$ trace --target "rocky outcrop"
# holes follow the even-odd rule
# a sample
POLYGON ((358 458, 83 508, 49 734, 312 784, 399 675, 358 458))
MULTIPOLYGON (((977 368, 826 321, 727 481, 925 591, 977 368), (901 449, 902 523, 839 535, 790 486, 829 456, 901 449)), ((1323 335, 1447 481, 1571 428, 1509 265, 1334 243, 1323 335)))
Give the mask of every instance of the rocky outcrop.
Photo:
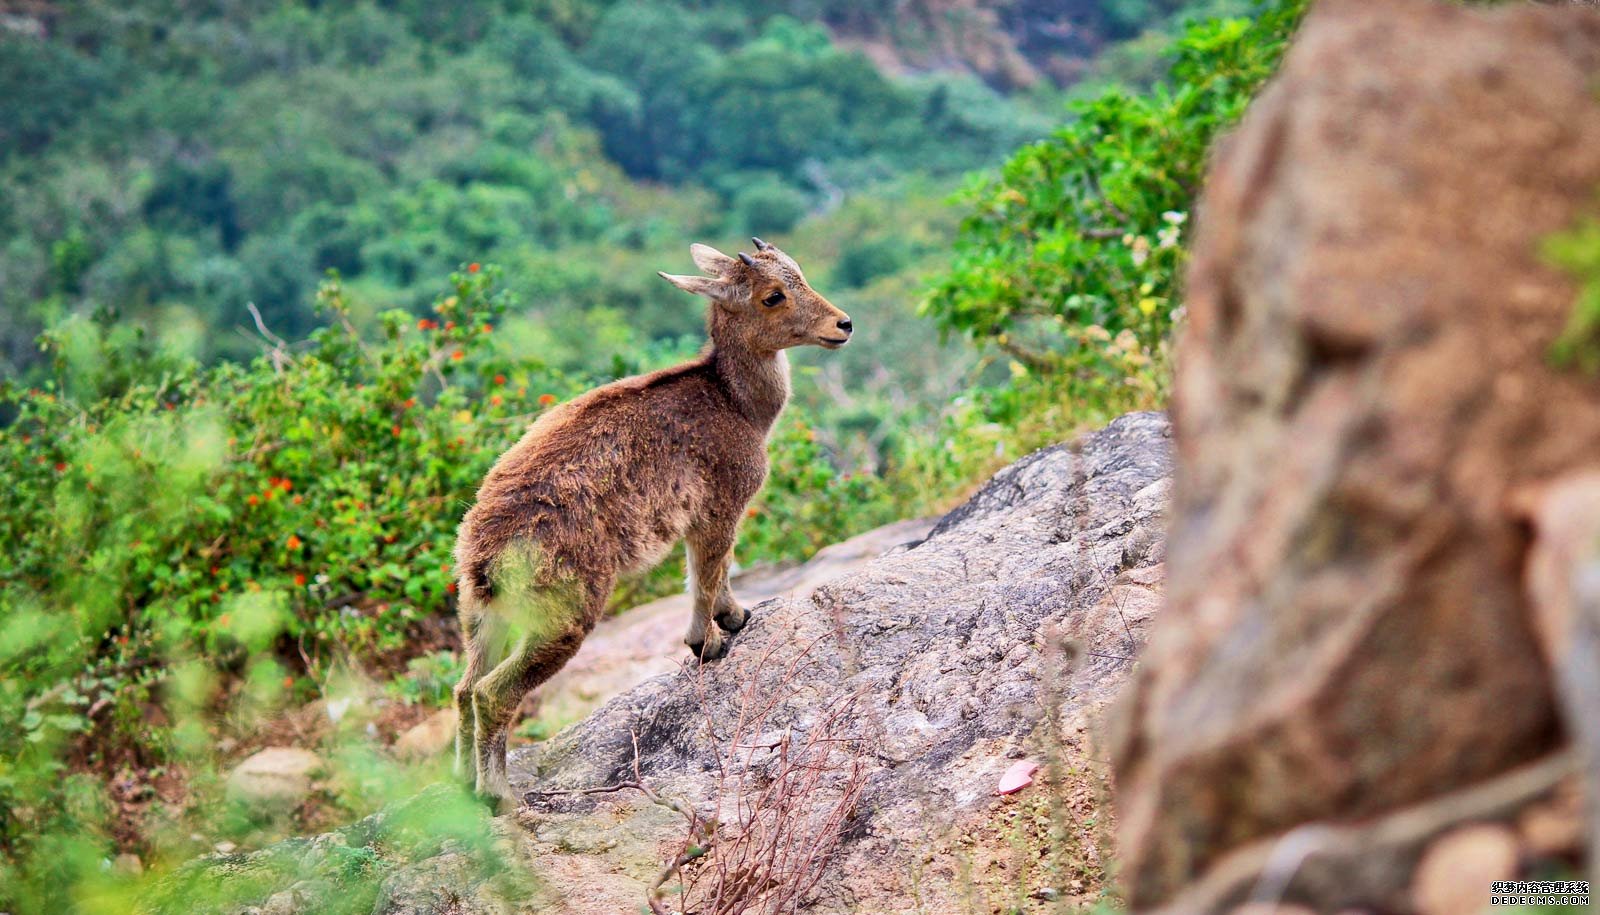
MULTIPOLYGON (((762 603, 724 660, 649 680, 545 744, 512 757, 513 785, 530 793, 521 820, 544 849, 535 867, 577 913, 597 897, 635 906, 661 863, 688 838, 685 818, 635 791, 565 794, 642 780, 654 793, 721 820, 721 837, 685 871, 690 899, 705 910, 778 912, 809 901, 816 911, 946 911, 983 886, 957 891, 957 882, 974 880, 964 837, 993 828, 1004 803, 993 796, 1002 773, 1023 755, 1047 758, 1065 802, 1092 806, 1093 771, 1084 743, 1087 720, 1121 685, 1160 599, 1163 513, 1168 493, 1167 422, 1158 414, 1131 414, 1073 446, 1045 449, 1004 470, 916 545, 902 548, 813 590, 762 603), (765 864, 739 838, 778 827, 764 818, 782 809, 790 834, 781 838, 795 849, 829 851, 829 826, 842 826, 838 848, 803 863, 818 878, 806 894, 785 883, 763 892, 729 884, 765 864), (714 905, 718 892, 743 894, 734 908, 714 905)), ((1034 882, 1021 891, 1044 900, 1074 893, 1070 878, 1038 872, 1002 876, 1034 882)), ((1080 855, 1095 860, 1102 837, 1082 822, 1060 822, 1080 855)))
MULTIPOLYGON (((531 699, 541 722, 552 733, 587 716, 611 698, 647 680, 680 668, 686 653, 681 640, 692 610, 692 600, 686 592, 658 599, 601 621, 572 659, 553 678, 538 688, 531 699)), ((746 607, 774 598, 803 595, 830 580, 855 571, 893 548, 923 540, 938 519, 916 519, 889 524, 826 547, 804 563, 783 567, 760 566, 733 576, 732 587, 746 607)))
MULTIPOLYGON (((1181 343, 1174 411, 1179 470, 1170 540, 1169 602, 1120 715, 1113 742, 1126 889, 1137 911, 1214 912, 1251 900, 1298 902, 1318 909, 1441 910, 1414 876, 1453 872, 1429 852, 1475 820, 1515 833, 1522 812, 1553 793, 1572 763, 1548 659, 1566 648, 1540 644, 1539 597, 1529 592, 1530 507, 1539 493, 1600 455, 1600 386, 1592 375, 1553 368, 1548 354, 1574 308, 1574 284, 1541 258, 1541 242, 1591 209, 1600 180, 1600 16, 1571 8, 1510 7, 1490 11, 1410 0, 1383 5, 1331 0, 1315 7, 1283 68, 1214 161, 1188 285, 1190 318, 1181 343)), ((1504 861, 1504 843, 1479 834, 1445 859, 1504 861)))

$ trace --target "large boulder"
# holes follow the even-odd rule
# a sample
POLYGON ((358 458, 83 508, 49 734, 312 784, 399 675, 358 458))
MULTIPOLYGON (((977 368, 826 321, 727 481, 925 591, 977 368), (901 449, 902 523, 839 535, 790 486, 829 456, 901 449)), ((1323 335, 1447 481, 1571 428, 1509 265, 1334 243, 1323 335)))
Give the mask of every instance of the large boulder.
POLYGON ((762 603, 723 660, 653 678, 537 748, 512 755, 512 780, 531 804, 520 816, 541 849, 534 866, 573 914, 604 909, 596 900, 632 906, 691 835, 683 811, 719 821, 718 838, 683 872, 698 911, 778 911, 778 901, 813 901, 812 911, 942 912, 983 897, 1036 899, 1035 905, 1075 895, 1088 902, 1097 890, 1073 874, 1013 861, 1013 843, 1021 841, 1035 860, 1049 854, 1053 828, 1084 870, 1097 872, 1110 853, 1093 824, 1097 767, 1086 743, 1091 717, 1121 688, 1160 600, 1163 520, 1169 486, 1168 425, 1162 414, 1128 414, 1074 445, 1047 448, 1007 468, 918 542, 813 589, 762 603), (1023 756, 1048 763, 1051 788, 1027 788, 1013 801, 994 796, 1002 774, 1023 756), (615 789, 638 780, 666 805, 632 788, 615 789), (975 847, 986 834, 1000 851, 975 847))
POLYGON ((1541 241, 1592 210, 1600 184, 1600 15, 1575 8, 1513 6, 1488 11, 1443 3, 1328 1, 1315 6, 1279 75, 1217 155, 1201 211, 1173 404, 1178 471, 1169 549, 1168 603, 1113 732, 1124 880, 1133 908, 1204 913, 1263 896, 1331 911, 1343 906, 1408 911, 1422 904, 1411 889, 1414 864, 1467 819, 1509 821, 1571 768, 1561 719, 1525 580, 1534 494, 1600 456, 1600 385, 1592 375, 1552 367, 1549 354, 1575 306, 1574 283, 1541 257, 1541 241))

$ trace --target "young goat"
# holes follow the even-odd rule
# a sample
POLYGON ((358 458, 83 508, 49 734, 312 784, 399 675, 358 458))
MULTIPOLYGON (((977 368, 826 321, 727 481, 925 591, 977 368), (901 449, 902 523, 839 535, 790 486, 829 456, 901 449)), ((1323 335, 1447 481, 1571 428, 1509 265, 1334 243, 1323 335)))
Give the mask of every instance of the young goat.
POLYGON ((460 715, 456 769, 483 797, 512 802, 505 764, 507 730, 525 694, 564 666, 599 619, 619 574, 655 564, 680 537, 687 541, 694 610, 685 642, 703 662, 723 655, 727 636, 743 627, 747 617, 728 587, 727 572, 737 523, 767 475, 766 439, 790 392, 786 348, 810 344, 836 349, 848 342, 853 326, 848 316, 810 288, 794 259, 756 238, 757 254, 731 257, 698 243, 690 248, 694 263, 709 276, 660 275, 680 289, 708 297, 709 345, 698 358, 679 366, 605 385, 546 413, 490 470, 457 533, 456 564, 466 667, 454 694, 460 715))

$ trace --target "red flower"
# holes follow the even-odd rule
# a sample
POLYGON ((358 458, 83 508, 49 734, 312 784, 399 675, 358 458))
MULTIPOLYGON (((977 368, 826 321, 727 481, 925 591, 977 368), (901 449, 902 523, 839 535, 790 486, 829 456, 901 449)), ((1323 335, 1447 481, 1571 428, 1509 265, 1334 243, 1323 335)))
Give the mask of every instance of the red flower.
POLYGON ((438 327, 437 322, 431 319, 424 318, 418 320, 418 328, 423 331, 435 329, 438 327))
POLYGON ((252 506, 258 505, 260 500, 258 495, 252 494, 247 499, 248 504, 252 506))
POLYGON ((494 377, 494 383, 498 385, 503 385, 506 381, 506 376, 503 374, 496 374, 494 377))
POLYGON ((497 406, 501 405, 503 401, 502 395, 496 394, 491 396, 490 401, 492 405, 497 406))
POLYGON ((392 426, 392 435, 396 437, 400 436, 402 431, 400 424, 396 424, 392 426))
POLYGON ((468 265, 467 269, 469 273, 477 274, 481 268, 481 264, 474 262, 468 265))
POLYGON ((298 536, 294 534, 290 534, 286 541, 286 547, 290 550, 297 550, 302 546, 302 542, 298 536))
POLYGON ((69 466, 64 462, 59 462, 54 465, 54 469, 58 472, 65 472, 69 466))
POLYGON ((453 581, 446 583, 445 590, 449 593, 455 593, 457 589, 457 584, 453 581))
POLYGON ((403 404, 403 409, 411 409, 416 406, 416 402, 415 398, 408 398, 403 404))
POLYGON ((538 402, 541 406, 548 406, 555 403, 557 399, 553 394, 546 393, 539 397, 538 402))
POLYGON ((307 579, 304 573, 296 573, 294 577, 294 582, 296 586, 300 586, 302 587, 306 585, 307 579))
POLYGON ((292 503, 297 505, 302 503, 303 499, 301 495, 296 494, 292 498, 292 503))

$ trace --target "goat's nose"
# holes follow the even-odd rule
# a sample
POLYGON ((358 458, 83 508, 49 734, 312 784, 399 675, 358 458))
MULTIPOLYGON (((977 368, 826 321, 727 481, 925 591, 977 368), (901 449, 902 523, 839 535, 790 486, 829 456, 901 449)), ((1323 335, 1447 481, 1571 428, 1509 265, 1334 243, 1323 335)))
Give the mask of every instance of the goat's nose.
POLYGON ((837 321, 837 328, 847 333, 851 333, 853 329, 853 323, 848 317, 837 321))

